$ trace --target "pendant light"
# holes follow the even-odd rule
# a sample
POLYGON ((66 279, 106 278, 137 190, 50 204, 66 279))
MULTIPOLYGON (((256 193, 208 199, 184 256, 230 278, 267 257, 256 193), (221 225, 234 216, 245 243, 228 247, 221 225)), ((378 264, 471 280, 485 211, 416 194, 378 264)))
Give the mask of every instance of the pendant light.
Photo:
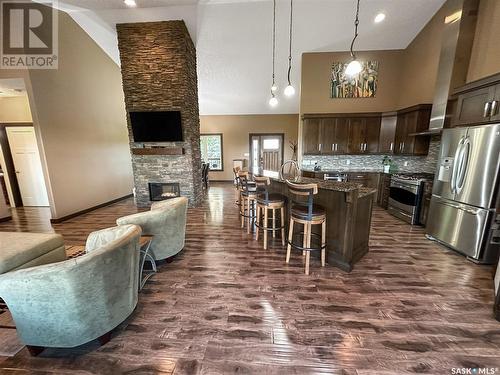
POLYGON ((272 107, 276 107, 279 103, 277 98, 276 98, 275 94, 278 90, 278 86, 276 85, 275 78, 275 72, 276 38, 276 0, 273 0, 273 28, 272 55, 273 53, 272 62, 272 80, 271 93, 271 97, 269 101, 269 105, 272 107))
POLYGON ((295 93, 295 88, 292 86, 291 81, 292 58, 292 45, 293 23, 293 0, 290 0, 290 15, 289 38, 289 48, 288 67, 288 71, 287 75, 288 81, 288 85, 285 89, 284 92, 285 96, 290 97, 294 95, 295 93))
POLYGON ((345 74, 351 76, 358 74, 362 71, 362 67, 360 62, 357 60, 353 50, 355 42, 358 36, 359 16, 360 0, 357 0, 356 16, 355 21, 355 31, 353 40, 352 40, 350 48, 350 52, 352 60, 348 65, 345 70, 345 74))

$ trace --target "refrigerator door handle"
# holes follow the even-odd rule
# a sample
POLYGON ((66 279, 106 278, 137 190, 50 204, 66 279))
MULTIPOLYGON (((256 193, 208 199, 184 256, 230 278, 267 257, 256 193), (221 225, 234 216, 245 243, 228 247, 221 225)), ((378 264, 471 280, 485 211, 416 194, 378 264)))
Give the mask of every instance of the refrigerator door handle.
POLYGON ((463 143, 462 148, 461 161, 459 170, 459 174, 457 178, 458 183, 456 183, 456 192, 459 193, 462 191, 465 182, 467 170, 468 170, 469 158, 471 150, 471 143, 469 137, 466 137, 463 143))
POLYGON ((456 151, 454 157, 451 176, 450 179, 450 185, 451 193, 454 194, 456 193, 456 179, 459 162, 459 158, 460 158, 463 141, 465 137, 461 137, 459 142, 458 143, 456 151))

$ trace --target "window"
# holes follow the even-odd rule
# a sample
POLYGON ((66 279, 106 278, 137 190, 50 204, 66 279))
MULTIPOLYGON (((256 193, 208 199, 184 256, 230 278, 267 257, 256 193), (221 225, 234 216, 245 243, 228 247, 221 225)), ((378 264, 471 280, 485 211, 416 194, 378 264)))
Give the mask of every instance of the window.
POLYGON ((223 162, 222 139, 222 134, 201 134, 201 151, 202 161, 209 164, 210 170, 215 171, 223 171, 223 162))

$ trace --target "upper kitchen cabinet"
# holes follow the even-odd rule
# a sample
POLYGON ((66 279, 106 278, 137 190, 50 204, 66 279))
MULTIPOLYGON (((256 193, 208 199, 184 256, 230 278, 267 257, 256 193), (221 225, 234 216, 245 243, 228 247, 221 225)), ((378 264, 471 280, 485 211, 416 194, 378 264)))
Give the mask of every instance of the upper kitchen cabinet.
POLYGON ((315 155, 320 154, 321 150, 320 142, 319 141, 320 137, 320 133, 321 119, 317 118, 304 118, 303 123, 303 153, 308 154, 315 155))
POLYGON ((476 81, 470 83, 455 90, 453 96, 457 98, 456 111, 451 123, 454 126, 481 124, 498 121, 500 120, 500 73, 492 76, 476 81))
POLYGON ((429 125, 432 105, 418 105, 398 111, 397 117, 394 146, 393 149, 394 154, 405 155, 427 155, 429 150, 430 137, 427 135, 415 135, 415 133, 423 132, 427 130, 429 125))
POLYGON ((379 147, 379 141, 381 118, 379 114, 365 117, 356 117, 350 118, 349 136, 348 143, 348 154, 369 154, 378 153, 379 147))
POLYGON ((379 148, 379 153, 385 154, 389 154, 394 152, 395 139, 397 120, 397 112, 387 113, 382 115, 381 123, 380 127, 379 148))
POLYGON ((346 118, 340 118, 330 117, 328 118, 322 118, 320 126, 320 137, 319 141, 321 150, 321 154, 345 154, 347 151, 349 128, 349 120, 346 118))

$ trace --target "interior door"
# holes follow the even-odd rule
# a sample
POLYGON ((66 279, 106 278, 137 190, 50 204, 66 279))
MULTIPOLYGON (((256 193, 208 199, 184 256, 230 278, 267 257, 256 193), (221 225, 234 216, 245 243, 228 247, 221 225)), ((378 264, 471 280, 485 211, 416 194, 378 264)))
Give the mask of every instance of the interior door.
POLYGON ((278 172, 283 164, 283 153, 284 151, 283 146, 284 134, 250 134, 250 167, 252 171, 264 170, 278 172))
POLYGON ((9 144, 11 151, 17 179, 24 207, 25 206, 49 206, 49 204, 42 167, 33 126, 31 127, 7 127, 6 129, 9 144))
POLYGON ((493 198, 496 186, 496 179, 498 175, 500 167, 500 124, 486 126, 472 127, 468 128, 466 137, 461 152, 461 163, 457 169, 456 188, 456 195, 455 200, 466 204, 484 208, 489 208, 494 206, 493 198))

